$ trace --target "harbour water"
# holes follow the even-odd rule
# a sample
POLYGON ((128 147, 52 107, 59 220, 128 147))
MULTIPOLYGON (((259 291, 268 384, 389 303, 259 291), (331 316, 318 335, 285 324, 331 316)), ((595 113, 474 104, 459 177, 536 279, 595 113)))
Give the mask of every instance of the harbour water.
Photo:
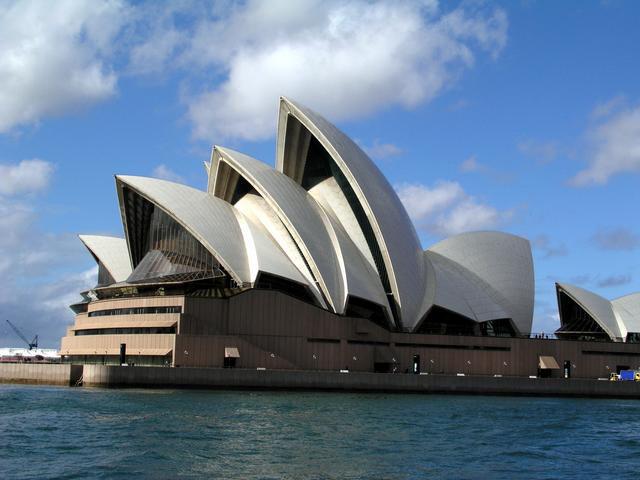
POLYGON ((419 479, 423 478, 498 479, 640 478, 640 401, 551 398, 278 392, 103 389, 0 385, 0 471, 3 479, 147 478, 346 479, 419 479))

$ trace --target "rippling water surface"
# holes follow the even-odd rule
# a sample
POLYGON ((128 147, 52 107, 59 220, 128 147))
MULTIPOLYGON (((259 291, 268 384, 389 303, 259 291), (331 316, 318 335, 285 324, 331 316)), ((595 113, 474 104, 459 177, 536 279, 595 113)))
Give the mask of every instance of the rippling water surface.
POLYGON ((272 392, 232 392, 180 390, 118 390, 0 385, 0 478, 262 478, 370 479, 454 478, 489 479, 640 478, 640 401, 455 396, 272 392))

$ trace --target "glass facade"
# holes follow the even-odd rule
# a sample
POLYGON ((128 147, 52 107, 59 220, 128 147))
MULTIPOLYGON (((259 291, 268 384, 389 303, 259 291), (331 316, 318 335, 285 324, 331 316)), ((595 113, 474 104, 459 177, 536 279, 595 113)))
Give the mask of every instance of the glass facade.
POLYGON ((126 282, 130 283, 153 282, 178 282, 199 280, 225 276, 218 262, 209 251, 182 226, 165 212, 133 191, 125 187, 123 191, 127 218, 127 225, 134 270, 126 282))
POLYGON ((136 334, 176 334, 176 326, 172 327, 148 327, 116 328, 85 329, 75 331, 75 336, 100 335, 136 334))
POLYGON ((117 315, 153 314, 182 313, 182 306, 154 306, 152 307, 138 307, 124 308, 100 310, 89 312, 88 317, 95 317, 117 315))
POLYGON ((557 337, 562 339, 585 340, 597 340, 604 341, 609 340, 609 336, 588 313, 567 295, 563 292, 559 292, 558 296, 561 322, 562 320, 562 327, 555 332, 557 337))
MULTIPOLYGON (((62 363, 79 364, 115 365, 119 365, 119 355, 70 355, 62 357, 62 363)), ((143 366, 171 366, 172 362, 172 355, 161 356, 126 355, 126 362, 128 365, 143 366)))

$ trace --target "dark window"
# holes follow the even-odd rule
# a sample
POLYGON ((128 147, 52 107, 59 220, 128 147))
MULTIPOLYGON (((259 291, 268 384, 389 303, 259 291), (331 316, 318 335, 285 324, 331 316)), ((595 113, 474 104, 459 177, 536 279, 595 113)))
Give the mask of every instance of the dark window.
MULTIPOLYGON (((61 363, 82 364, 120 365, 120 360, 118 355, 72 355, 70 356, 64 356, 61 363)), ((172 362, 172 357, 170 354, 166 356, 154 356, 132 355, 126 355, 126 363, 131 365, 144 366, 169 366, 172 362)))
POLYGON ((640 333, 636 332, 630 332, 627 334, 626 341, 628 343, 640 343, 640 333))
POLYGON ((175 334, 176 330, 175 326, 173 327, 149 327, 113 328, 91 329, 76 330, 75 335, 77 336, 100 335, 142 334, 175 334))
POLYGON ((389 324, 383 308, 379 305, 369 301, 353 296, 349 296, 344 314, 349 317, 364 318, 369 320, 381 327, 389 331, 389 324))
POLYGON ((478 323, 466 317, 440 307, 436 307, 431 308, 417 329, 415 333, 430 334, 457 335, 476 335, 480 333, 478 323))
POLYGON ((516 333, 514 328, 510 319, 498 319, 479 323, 481 336, 511 337, 515 337, 516 333))
POLYGON ((400 342, 396 342, 394 346, 399 347, 424 348, 437 349, 445 349, 468 350, 498 351, 509 351, 512 349, 509 347, 492 346, 474 345, 460 345, 440 344, 406 343, 400 342))
POLYGON ((315 299, 311 296, 306 286, 290 280, 277 276, 264 273, 260 273, 259 277, 256 282, 255 288, 261 289, 276 290, 301 300, 315 305, 316 303, 315 299))
POLYGON ((100 310, 89 312, 88 316, 93 317, 117 315, 155 314, 161 314, 182 313, 182 306, 156 306, 154 307, 138 307, 124 308, 100 310))

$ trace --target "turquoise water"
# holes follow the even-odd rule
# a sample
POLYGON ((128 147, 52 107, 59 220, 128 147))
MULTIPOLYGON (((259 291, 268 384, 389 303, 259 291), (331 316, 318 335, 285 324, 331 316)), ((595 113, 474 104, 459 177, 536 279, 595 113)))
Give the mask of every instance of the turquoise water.
POLYGON ((384 478, 393 479, 436 478, 491 479, 640 478, 640 401, 454 396, 273 392, 234 392, 179 390, 121 390, 0 385, 0 477, 4 479, 41 478, 143 478, 354 479, 384 478))

